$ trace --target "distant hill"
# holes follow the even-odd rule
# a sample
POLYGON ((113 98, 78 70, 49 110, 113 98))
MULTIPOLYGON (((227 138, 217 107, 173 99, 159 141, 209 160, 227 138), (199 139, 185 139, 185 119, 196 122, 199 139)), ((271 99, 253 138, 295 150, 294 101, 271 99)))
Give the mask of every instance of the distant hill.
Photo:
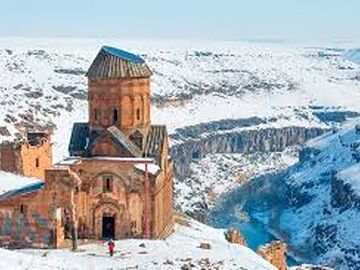
POLYGON ((349 60, 358 64, 360 64, 360 49, 352 49, 345 52, 344 57, 349 60))

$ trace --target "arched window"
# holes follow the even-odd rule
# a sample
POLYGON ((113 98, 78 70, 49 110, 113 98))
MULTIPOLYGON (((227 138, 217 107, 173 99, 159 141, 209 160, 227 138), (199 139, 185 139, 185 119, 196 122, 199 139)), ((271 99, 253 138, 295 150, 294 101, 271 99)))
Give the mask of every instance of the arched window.
POLYGON ((113 123, 117 123, 119 119, 118 110, 119 109, 113 109, 113 123))
POLYGON ((112 192, 113 190, 113 177, 111 176, 107 176, 103 177, 103 193, 105 193, 112 192))
POLYGON ((140 109, 138 109, 137 108, 136 113, 137 120, 140 120, 140 109))
POLYGON ((101 119, 100 120, 101 116, 101 109, 95 108, 97 109, 93 109, 93 118, 95 122, 99 122, 101 119))
POLYGON ((98 113, 97 109, 94 109, 93 112, 94 116, 94 120, 97 121, 98 119, 98 113))

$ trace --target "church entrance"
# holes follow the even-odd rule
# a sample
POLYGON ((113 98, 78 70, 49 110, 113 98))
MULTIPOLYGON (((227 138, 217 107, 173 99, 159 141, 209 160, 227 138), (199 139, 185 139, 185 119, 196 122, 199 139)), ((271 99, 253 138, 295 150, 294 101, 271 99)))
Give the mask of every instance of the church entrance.
POLYGON ((115 235, 115 221, 114 217, 103 216, 102 221, 102 237, 104 238, 111 239, 109 238, 113 239, 115 235))

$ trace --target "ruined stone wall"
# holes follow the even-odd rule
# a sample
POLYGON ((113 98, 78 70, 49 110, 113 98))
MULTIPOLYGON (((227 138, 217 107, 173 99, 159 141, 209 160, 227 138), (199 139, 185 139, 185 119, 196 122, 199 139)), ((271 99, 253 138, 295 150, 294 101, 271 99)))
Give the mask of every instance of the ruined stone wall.
MULTIPOLYGON (((45 186, 40 190, 26 195, 14 197, 0 201, 0 241, 1 245, 24 247, 60 247, 66 235, 65 221, 68 216, 75 222, 80 238, 102 238, 102 216, 113 216, 115 220, 115 238, 144 237, 144 172, 136 170, 132 164, 94 160, 88 159, 69 167, 56 166, 45 171, 45 186), (104 192, 103 176, 112 176, 112 182, 111 192, 104 192)), ((150 194, 156 204, 157 210, 162 209, 156 212, 149 201, 152 213, 150 213, 151 235, 157 238, 167 235, 172 232, 172 177, 165 180, 165 176, 170 177, 170 170, 167 174, 163 172, 156 177, 150 173, 150 194)))
POLYGON ((173 229, 173 179, 171 175, 161 172, 156 179, 156 183, 155 188, 152 193, 153 193, 153 218, 154 222, 153 227, 153 238, 165 238, 172 233, 173 229))
POLYGON ((0 201, 0 245, 3 246, 15 248, 33 247, 40 248, 47 248, 52 246, 53 242, 53 237, 49 220, 49 215, 50 211, 48 203, 51 199, 46 192, 41 191, 20 196, 13 197, 6 200, 0 201))
POLYGON ((279 241, 275 241, 260 247, 257 251, 257 253, 276 267, 280 270, 287 270, 286 255, 285 256, 286 250, 286 244, 283 243, 279 241))
POLYGON ((17 164, 17 151, 15 145, 12 143, 4 143, 0 145, 0 166, 1 170, 14 173, 20 173, 17 164))
POLYGON ((43 139, 41 144, 34 146, 30 145, 27 141, 21 142, 14 142, 4 143, 0 145, 0 160, 1 170, 24 175, 24 176, 33 177, 44 180, 45 178, 45 169, 52 167, 52 145, 49 139, 43 139))
POLYGON ((89 88, 89 106, 90 126, 94 128, 106 128, 112 125, 115 125, 127 135, 131 134, 134 128, 146 129, 146 128, 150 122, 150 82, 149 78, 129 78, 127 79, 116 79, 90 80, 88 84, 89 88), (117 110, 117 121, 114 121, 114 111, 117 110))
POLYGON ((153 230, 154 232, 154 238, 165 238, 170 235, 173 231, 173 222, 174 224, 173 215, 173 183, 174 173, 173 162, 169 156, 169 148, 167 139, 166 138, 162 151, 160 161, 160 165, 162 169, 161 173, 157 176, 156 181, 155 190, 153 191, 154 197, 154 210, 155 215, 154 219, 156 225, 153 230))
POLYGON ((78 194, 75 193, 80 182, 80 180, 77 175, 70 171, 68 167, 60 167, 53 167, 45 171, 45 191, 51 199, 48 203, 50 209, 49 221, 56 230, 54 233, 54 243, 55 247, 60 247, 64 241, 64 237, 71 238, 71 227, 77 227, 78 217, 78 213, 77 209, 78 207, 76 198, 78 194))
POLYGON ((45 170, 52 166, 52 145, 50 140, 44 139, 41 144, 37 146, 33 146, 26 142, 21 145, 20 151, 20 155, 22 167, 22 174, 26 176, 33 177, 40 179, 45 180, 45 170))

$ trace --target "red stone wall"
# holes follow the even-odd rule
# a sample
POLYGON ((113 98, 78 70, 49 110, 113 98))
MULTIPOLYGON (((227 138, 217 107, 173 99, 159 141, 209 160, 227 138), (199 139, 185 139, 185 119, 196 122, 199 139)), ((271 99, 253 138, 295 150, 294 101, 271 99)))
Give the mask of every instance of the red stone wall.
POLYGON ((22 144, 20 150, 20 154, 22 166, 22 174, 26 176, 31 176, 40 179, 45 180, 45 170, 52 166, 52 145, 50 140, 45 139, 41 145, 37 146, 32 146, 27 143, 22 144))
POLYGON ((2 144, 0 147, 0 161, 1 170, 9 172, 18 173, 19 173, 19 170, 16 163, 17 158, 16 157, 16 150, 13 143, 8 143, 6 144, 2 144))
POLYGON ((146 128, 150 122, 150 78, 129 78, 127 79, 106 79, 89 81, 89 96, 88 94, 89 104, 90 126, 94 128, 106 128, 112 125, 116 125, 119 129, 123 130, 126 135, 130 134, 134 128, 146 128), (118 109, 118 121, 114 122, 113 117, 114 109, 118 109))
MULTIPOLYGON (((0 244, 7 245, 46 247, 53 245, 58 248, 63 243, 65 235, 64 221, 67 213, 76 222, 79 238, 102 238, 102 217, 106 215, 115 216, 115 231, 117 239, 139 237, 144 237, 144 172, 136 170, 132 164, 125 164, 114 161, 102 161, 88 159, 69 167, 54 167, 45 171, 45 187, 40 191, 26 195, 11 198, 0 202, 0 226, 3 230, 0 234, 0 244), (111 176, 113 181, 111 191, 104 193, 104 176, 111 176), (18 217, 24 215, 23 219, 18 217)), ((152 202, 150 201, 150 212, 151 234, 153 238, 162 238, 168 236, 173 231, 172 190, 172 170, 160 172, 156 177, 150 174, 150 187, 152 202)), ((168 164, 167 168, 172 168, 172 164, 168 164)))
POLYGON ((101 238, 102 234, 102 214, 109 214, 115 216, 115 228, 116 238, 119 239, 130 237, 143 236, 144 200, 143 173, 135 171, 133 164, 123 164, 116 162, 93 160, 84 160, 78 165, 72 166, 72 168, 79 175, 82 180, 80 191, 75 196, 77 214, 78 218, 82 220, 84 229, 88 232, 88 237, 101 238), (112 192, 104 192, 103 181, 109 175, 112 180, 112 192), (133 236, 131 230, 132 225, 136 227, 132 230, 137 234, 133 236))
POLYGON ((41 191, 20 196, 13 197, 7 200, 0 201, 0 246, 19 247, 34 247, 43 248, 52 246, 52 235, 49 222, 49 204, 50 198, 45 192, 41 191))
POLYGON ((106 136, 97 142, 95 146, 91 149, 91 154, 94 156, 125 156, 125 153, 121 153, 118 148, 114 145, 114 143, 110 137, 110 135, 109 135, 107 136, 106 136))
POLYGON ((161 160, 162 172, 157 176, 155 189, 153 193, 154 195, 154 218, 155 222, 153 232, 154 230, 154 238, 163 238, 167 236, 172 233, 173 225, 173 162, 169 159, 168 154, 169 153, 168 144, 167 140, 165 140, 163 148, 163 152, 161 156, 161 160))
MULTIPOLYGON (((85 160, 78 165, 72 167, 82 179, 81 191, 75 196, 76 202, 77 215, 83 222, 85 227, 88 232, 90 237, 101 238, 101 218, 102 213, 107 211, 111 214, 118 212, 119 216, 116 217, 116 225, 115 232, 118 239, 130 237, 143 237, 144 231, 144 220, 145 216, 144 209, 144 172, 136 170, 132 164, 125 164, 114 161, 85 160), (103 192, 103 178, 108 175, 112 176, 114 185, 111 192, 103 192)), ((173 190, 172 175, 161 172, 156 178, 150 174, 151 192, 152 203, 150 202, 151 209, 150 218, 152 237, 157 238, 165 236, 164 231, 166 227, 171 234, 172 224, 172 194, 173 190)))
POLYGON ((52 145, 50 139, 45 139, 45 137, 40 145, 34 146, 30 145, 27 141, 19 143, 5 143, 0 146, 0 158, 1 170, 15 173, 44 180, 45 178, 45 169, 52 167, 52 145))

